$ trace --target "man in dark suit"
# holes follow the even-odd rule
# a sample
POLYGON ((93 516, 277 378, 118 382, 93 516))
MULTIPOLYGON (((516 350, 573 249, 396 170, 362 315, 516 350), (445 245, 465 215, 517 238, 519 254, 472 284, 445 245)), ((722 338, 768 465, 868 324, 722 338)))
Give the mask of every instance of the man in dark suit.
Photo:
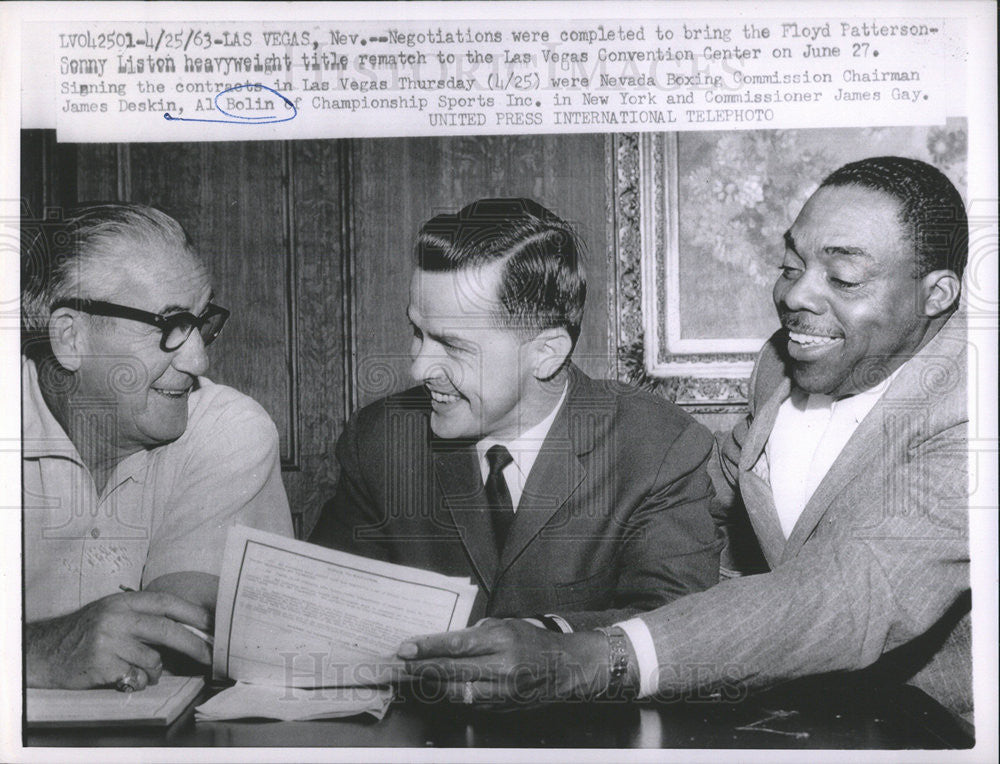
POLYGON ((420 232, 407 316, 413 327, 412 374, 420 386, 377 402, 353 415, 337 446, 341 472, 335 498, 326 509, 310 540, 374 558, 471 578, 481 590, 471 616, 529 617, 536 625, 559 631, 602 626, 712 586, 717 580, 720 543, 708 509, 713 490, 706 470, 713 442, 707 430, 667 401, 622 384, 593 381, 569 360, 580 331, 586 287, 577 238, 569 226, 543 207, 525 199, 480 200, 457 213, 435 216, 420 232))
POLYGON ((785 235, 785 257, 772 294, 783 328, 764 346, 752 376, 749 415, 721 445, 721 471, 734 489, 749 544, 731 544, 725 556, 739 567, 753 558, 755 575, 736 575, 715 587, 615 625, 604 634, 547 635, 531 633, 512 623, 488 622, 476 629, 415 639, 399 648, 413 671, 428 665, 452 679, 449 692, 468 701, 560 697, 621 685, 647 695, 723 685, 751 688, 814 674, 866 669, 852 679, 873 684, 905 681, 921 688, 961 717, 972 718, 967 487, 966 334, 957 308, 969 237, 962 198, 941 172, 917 160, 881 156, 848 165, 828 176, 785 235))

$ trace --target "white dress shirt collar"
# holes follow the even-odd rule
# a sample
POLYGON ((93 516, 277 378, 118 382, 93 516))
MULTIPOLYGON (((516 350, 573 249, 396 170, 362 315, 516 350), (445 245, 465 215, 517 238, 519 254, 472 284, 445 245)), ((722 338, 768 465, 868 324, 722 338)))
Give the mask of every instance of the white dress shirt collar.
POLYGON ((498 444, 506 447, 514 460, 502 471, 511 497, 513 509, 517 510, 527 479, 555 419, 567 396, 568 388, 567 382, 557 403, 545 418, 511 441, 503 441, 488 437, 476 443, 476 447, 483 483, 490 472, 485 454, 489 448, 498 444))
POLYGON ((822 394, 808 394, 794 388, 789 398, 782 402, 765 448, 774 503, 784 534, 788 538, 809 500, 860 424, 879 401, 901 370, 902 365, 884 381, 871 389, 838 399, 822 394))

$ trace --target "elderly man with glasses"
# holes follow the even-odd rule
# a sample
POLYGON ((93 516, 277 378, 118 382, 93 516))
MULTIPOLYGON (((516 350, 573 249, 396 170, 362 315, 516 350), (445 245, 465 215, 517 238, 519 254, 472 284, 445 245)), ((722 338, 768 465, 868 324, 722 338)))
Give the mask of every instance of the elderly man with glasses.
POLYGON ((192 630, 210 630, 227 528, 240 523, 291 536, 291 518, 280 474, 276 428, 262 408, 247 396, 203 377, 208 367, 206 348, 220 333, 230 313, 213 303, 208 274, 181 225, 157 209, 134 204, 106 204, 83 207, 58 224, 34 232, 22 253, 22 333, 24 589, 26 678, 28 686, 81 688, 111 685, 125 691, 143 688, 160 677, 164 656, 177 653, 204 664, 211 663, 211 647, 192 630))

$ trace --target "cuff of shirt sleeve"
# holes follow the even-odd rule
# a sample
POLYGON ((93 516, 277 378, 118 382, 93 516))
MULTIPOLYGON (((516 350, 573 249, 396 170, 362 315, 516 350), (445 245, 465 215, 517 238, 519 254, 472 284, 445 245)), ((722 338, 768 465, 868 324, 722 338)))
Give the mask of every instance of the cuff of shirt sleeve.
POLYGON ((573 629, 571 625, 560 616, 553 614, 540 614, 532 617, 522 617, 521 620, 525 621, 537 627, 558 633, 573 633, 573 629))
POLYGON ((634 650, 636 656, 637 670, 640 682, 639 693, 640 698, 647 697, 655 694, 658 689, 658 670, 659 666, 654 643, 649 630, 647 626, 641 618, 634 618, 613 624, 622 629, 628 638, 634 650))
POLYGON ((545 614, 545 617, 555 624, 562 633, 573 633, 574 629, 565 619, 558 615, 554 614, 545 614))

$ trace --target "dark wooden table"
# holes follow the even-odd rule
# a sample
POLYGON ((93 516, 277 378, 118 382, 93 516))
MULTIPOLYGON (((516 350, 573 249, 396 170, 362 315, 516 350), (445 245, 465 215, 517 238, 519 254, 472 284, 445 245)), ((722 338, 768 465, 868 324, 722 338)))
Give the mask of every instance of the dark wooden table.
POLYGON ((914 749, 969 748, 975 743, 970 730, 924 693, 907 685, 878 691, 837 682, 798 682, 731 702, 717 698, 622 703, 567 703, 540 708, 499 712, 478 710, 448 703, 423 703, 406 696, 395 702, 382 722, 364 716, 347 719, 301 722, 242 721, 226 722, 194 722, 193 707, 214 692, 210 688, 167 730, 131 728, 27 730, 23 742, 29 746, 367 747, 667 748, 914 749))

